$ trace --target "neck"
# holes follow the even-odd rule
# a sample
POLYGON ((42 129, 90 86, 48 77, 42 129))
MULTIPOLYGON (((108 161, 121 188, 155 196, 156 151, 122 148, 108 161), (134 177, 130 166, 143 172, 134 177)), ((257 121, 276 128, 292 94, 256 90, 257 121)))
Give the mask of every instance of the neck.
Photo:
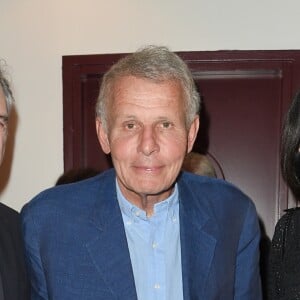
POLYGON ((159 201, 152 199, 151 200, 151 196, 143 195, 142 194, 139 203, 136 203, 137 206, 146 212, 147 217, 151 217, 153 215, 154 211, 154 205, 161 201, 159 201))
POLYGON ((146 212, 147 217, 151 217, 153 215, 154 211, 154 205, 165 200, 166 199, 173 193, 174 189, 174 185, 173 185, 165 190, 155 194, 144 193, 140 192, 133 191, 133 190, 126 187, 118 180, 117 179, 118 186, 120 191, 122 195, 127 201, 136 206, 142 210, 146 212))

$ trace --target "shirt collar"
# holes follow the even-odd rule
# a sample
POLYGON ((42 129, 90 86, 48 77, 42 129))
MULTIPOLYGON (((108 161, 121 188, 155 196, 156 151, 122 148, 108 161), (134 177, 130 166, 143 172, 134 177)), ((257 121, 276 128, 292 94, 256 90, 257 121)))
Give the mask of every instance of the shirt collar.
MULTIPOLYGON (((128 217, 134 220, 142 219, 144 220, 148 220, 148 218, 145 211, 141 209, 134 205, 125 198, 120 189, 117 179, 116 178, 116 183, 117 197, 122 214, 124 214, 128 217)), ((179 199, 178 194, 179 196, 177 182, 174 187, 174 189, 171 195, 166 199, 154 205, 154 216, 158 214, 165 213, 172 217, 174 216, 175 212, 178 207, 179 199)))

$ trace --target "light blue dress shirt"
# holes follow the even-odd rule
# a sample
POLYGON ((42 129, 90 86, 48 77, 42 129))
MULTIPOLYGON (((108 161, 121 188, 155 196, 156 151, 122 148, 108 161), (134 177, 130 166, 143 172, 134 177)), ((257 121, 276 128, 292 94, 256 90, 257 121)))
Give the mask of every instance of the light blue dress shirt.
POLYGON ((181 259, 180 231, 179 216, 179 202, 177 185, 175 186, 174 191, 170 197, 154 206, 154 213, 149 219, 145 212, 127 201, 122 194, 117 183, 117 195, 122 214, 127 239, 133 271, 138 300, 183 300, 182 274, 181 259))

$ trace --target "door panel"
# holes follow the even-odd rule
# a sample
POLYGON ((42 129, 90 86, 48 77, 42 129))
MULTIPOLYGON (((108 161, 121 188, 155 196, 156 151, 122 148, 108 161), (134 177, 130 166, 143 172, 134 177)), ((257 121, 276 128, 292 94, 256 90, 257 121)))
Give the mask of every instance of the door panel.
POLYGON ((268 234, 271 235, 278 205, 282 205, 278 192, 279 172, 279 156, 282 100, 281 93, 281 78, 277 76, 269 77, 267 72, 266 77, 248 77, 214 78, 202 78, 196 81, 202 94, 206 113, 204 131, 207 136, 207 145, 202 144, 201 131, 195 147, 198 152, 209 152, 218 162, 221 167, 226 180, 236 185, 254 200, 259 214, 263 218, 268 234))

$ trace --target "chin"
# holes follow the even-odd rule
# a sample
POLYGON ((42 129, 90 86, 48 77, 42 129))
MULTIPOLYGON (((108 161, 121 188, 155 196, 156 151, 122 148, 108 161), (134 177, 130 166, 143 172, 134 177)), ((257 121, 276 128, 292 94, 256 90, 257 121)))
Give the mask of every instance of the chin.
POLYGON ((141 192, 141 194, 150 195, 158 195, 162 194, 167 193, 173 189, 168 186, 159 186, 159 184, 157 183, 155 184, 145 186, 141 185, 138 187, 137 187, 141 192))

